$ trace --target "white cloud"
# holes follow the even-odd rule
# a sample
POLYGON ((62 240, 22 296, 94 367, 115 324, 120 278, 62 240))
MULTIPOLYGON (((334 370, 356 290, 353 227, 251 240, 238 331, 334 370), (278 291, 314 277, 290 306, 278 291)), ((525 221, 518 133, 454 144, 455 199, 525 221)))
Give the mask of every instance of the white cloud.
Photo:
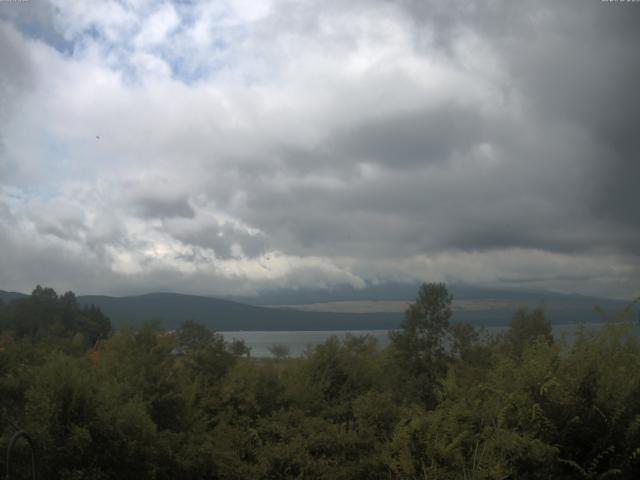
POLYGON ((170 35, 180 24, 180 18, 175 9, 171 3, 166 3, 161 6, 152 14, 148 17, 137 34, 134 39, 134 43, 136 47, 146 49, 167 43, 170 35))

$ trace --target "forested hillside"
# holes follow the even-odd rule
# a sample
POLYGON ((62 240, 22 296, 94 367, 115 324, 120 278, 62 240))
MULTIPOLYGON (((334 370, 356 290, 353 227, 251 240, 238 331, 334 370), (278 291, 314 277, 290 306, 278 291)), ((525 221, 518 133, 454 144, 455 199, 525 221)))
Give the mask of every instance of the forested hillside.
POLYGON ((187 319, 196 321, 210 328, 220 331, 251 330, 263 331, 286 330, 347 330, 390 329, 398 326, 402 318, 401 313, 371 313, 367 314, 351 313, 305 312, 290 309, 253 306, 232 301, 207 297, 169 293, 157 293, 144 295, 127 297, 83 296, 78 299, 81 304, 98 306, 109 315, 115 327, 126 326, 138 327, 150 320, 159 320, 165 328, 171 329, 176 328, 187 319))
MULTIPOLYGON (((424 284, 387 349, 380 349, 369 336, 351 336, 343 341, 333 338, 309 351, 303 358, 252 359, 245 344, 224 342, 223 337, 192 321, 169 333, 153 323, 114 331, 100 309, 79 307, 72 293, 59 296, 52 290, 39 288, 31 296, 0 306, 0 393, 2 405, 0 448, 3 452, 18 427, 27 431, 35 441, 41 478, 80 479, 204 478, 227 479, 543 479, 606 478, 635 479, 640 477, 640 342, 623 313, 599 331, 579 331, 570 345, 551 335, 551 327, 542 310, 514 311, 510 328, 501 336, 485 337, 468 324, 451 322, 451 297, 443 284, 424 284)), ((11 475, 26 474, 29 458, 24 444, 18 444, 12 458, 11 475)), ((5 455, 0 455, 0 471, 5 470, 5 455)))

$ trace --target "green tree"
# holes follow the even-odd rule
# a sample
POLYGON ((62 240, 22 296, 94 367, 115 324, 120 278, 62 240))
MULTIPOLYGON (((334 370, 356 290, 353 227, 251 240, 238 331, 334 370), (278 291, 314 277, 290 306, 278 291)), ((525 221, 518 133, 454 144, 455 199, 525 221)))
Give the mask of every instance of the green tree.
POLYGON ((415 303, 409 306, 399 330, 393 331, 390 334, 395 361, 400 368, 399 378, 407 385, 411 386, 417 396, 428 404, 433 404, 435 400, 435 391, 437 380, 443 376, 447 368, 447 355, 445 351, 445 341, 449 332, 449 320, 451 316, 451 305, 453 298, 449 293, 445 285, 441 283, 426 283, 421 286, 415 303))
POLYGON ((188 320, 177 330, 175 336, 177 349, 185 354, 186 364, 207 383, 217 383, 226 374, 236 361, 236 357, 228 349, 223 336, 194 321, 188 320))
POLYGON ((275 344, 267 348, 273 357, 277 360, 283 360, 290 356, 290 349, 288 346, 281 344, 275 344))
POLYGON ((509 330, 504 334, 504 343, 507 351, 516 356, 521 356, 526 346, 531 344, 540 337, 549 343, 553 343, 553 337, 551 323, 546 319, 542 308, 537 308, 530 312, 526 308, 521 308, 516 311, 511 322, 509 330))
POLYGON ((5 308, 1 320, 3 325, 2 329, 19 338, 23 337, 57 339, 71 339, 78 333, 82 334, 85 339, 85 348, 92 344, 99 338, 106 338, 111 330, 111 322, 96 306, 80 307, 73 292, 67 292, 59 297, 52 288, 44 288, 38 285, 29 297, 14 300, 5 308))
POLYGON ((244 340, 234 338, 228 345, 228 350, 234 355, 238 357, 243 357, 250 358, 251 351, 251 347, 248 346, 244 340))

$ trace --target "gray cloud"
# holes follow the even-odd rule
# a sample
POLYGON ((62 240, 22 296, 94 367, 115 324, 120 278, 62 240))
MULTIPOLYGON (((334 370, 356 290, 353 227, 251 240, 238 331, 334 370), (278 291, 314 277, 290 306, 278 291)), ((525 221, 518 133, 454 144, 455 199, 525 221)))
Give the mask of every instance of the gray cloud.
MULTIPOLYGON (((364 1, 352 2, 275 3, 262 17, 242 11, 218 24, 222 14, 206 3, 199 7, 200 30, 184 25, 167 35, 158 23, 152 48, 137 39, 155 8, 150 4, 139 16, 105 3, 99 13, 59 5, 30 27, 16 17, 0 27, 0 60, 10 68, 0 70, 0 100, 18 88, 28 101, 16 116, 18 101, 5 116, 17 122, 6 142, 15 158, 26 158, 21 184, 4 183, 21 194, 0 196, 0 228, 17 227, 12 247, 50 253, 53 246, 85 257, 84 265, 101 273, 102 280, 58 264, 50 266, 64 277, 97 288, 156 288, 196 290, 198 280, 220 290, 270 285, 324 284, 432 276, 490 283, 516 283, 625 295, 640 286, 639 139, 636 114, 640 109, 640 7, 622 2, 504 2, 364 1), (43 199, 62 198, 66 209, 30 211, 27 222, 19 219, 33 195, 43 199), (61 48, 55 35, 74 39, 74 50, 61 48), (49 87, 36 77, 46 70, 52 76, 49 87), (99 130, 109 141, 88 143, 99 130), (100 35, 83 35, 94 28, 100 35)), ((5 259, 4 272, 17 272, 14 262, 5 259)), ((27 263, 29 254, 14 257, 27 263)))
POLYGON ((454 155, 464 155, 477 143, 483 140, 484 120, 476 108, 450 104, 445 104, 440 106, 393 115, 354 127, 351 131, 342 133, 336 138, 329 141, 340 149, 343 157, 383 163, 391 167, 400 168, 424 164, 446 162, 450 161, 454 155))
MULTIPOLYGON (((2 21, 0 16, 0 65, 3 65, 0 69, 0 154, 2 153, 3 141, 2 127, 9 119, 20 99, 24 94, 34 87, 36 81, 34 77, 34 70, 29 52, 21 42, 19 34, 8 24, 2 21)), ((5 159, 0 159, 0 178, 6 175, 7 166, 5 159)))
POLYGON ((164 222, 164 228, 175 238, 189 245, 211 249, 215 252, 216 258, 225 259, 237 258, 238 254, 233 252, 233 246, 237 244, 241 249, 243 254, 250 258, 256 257, 267 251, 269 244, 263 233, 253 233, 227 222, 220 223, 214 220, 186 223, 182 221, 173 221, 169 220, 164 222))
POLYGON ((0 57, 3 67, 0 73, 0 83, 4 100, 3 104, 10 99, 10 97, 16 93, 33 87, 35 79, 33 78, 34 72, 29 52, 22 43, 18 33, 7 24, 0 20, 0 57))
POLYGON ((510 118, 483 114, 474 106, 464 109, 455 103, 417 108, 411 112, 360 124, 326 139, 328 151, 297 151, 286 167, 294 168, 301 162, 318 172, 332 167, 335 177, 348 179, 347 186, 330 190, 293 185, 287 192, 253 184, 245 216, 266 231, 281 230, 280 239, 287 248, 302 252, 374 252, 386 255, 447 249, 480 250, 517 247, 563 252, 606 249, 637 255, 637 173, 640 135, 636 134, 640 61, 636 53, 640 9, 578 3, 517 6, 503 2, 471 7, 466 2, 443 5, 436 2, 418 2, 404 5, 416 27, 416 44, 426 28, 435 32, 438 47, 453 56, 454 42, 468 28, 490 41, 509 75, 524 115, 509 126, 510 118), (459 175, 442 175, 436 170, 424 169, 402 177, 397 168, 433 163, 452 169, 457 157, 472 156, 471 148, 484 144, 490 146, 505 162, 489 174, 461 165, 459 175), (376 181, 359 183, 352 175, 355 162, 380 163, 389 169, 376 181))
POLYGON ((66 204, 62 202, 55 202, 44 204, 41 202, 36 202, 30 206, 30 218, 33 222, 37 231, 43 235, 52 235, 62 240, 69 240, 78 239, 87 229, 84 212, 78 206, 66 204))
POLYGON ((575 162, 574 167, 588 169, 594 164, 595 170, 590 172, 598 178, 588 202, 595 213, 621 225, 640 226, 640 213, 634 206, 637 201, 637 179, 640 174, 640 136, 638 132, 637 112, 640 108, 640 92, 637 86, 640 79, 640 62, 636 46, 640 41, 640 10, 633 5, 572 1, 559 4, 555 2, 541 2, 522 4, 495 2, 468 8, 465 2, 437 6, 432 2, 401 2, 409 15, 418 22, 417 32, 427 23, 447 45, 462 28, 469 28, 491 41, 513 76, 514 85, 521 93, 531 114, 531 121, 546 122, 582 129, 593 145, 593 153, 575 162))
POLYGON ((186 196, 174 197, 166 197, 162 195, 162 192, 158 192, 158 194, 143 196, 133 199, 129 204, 136 214, 145 219, 175 217, 181 217, 192 218, 195 214, 186 196))

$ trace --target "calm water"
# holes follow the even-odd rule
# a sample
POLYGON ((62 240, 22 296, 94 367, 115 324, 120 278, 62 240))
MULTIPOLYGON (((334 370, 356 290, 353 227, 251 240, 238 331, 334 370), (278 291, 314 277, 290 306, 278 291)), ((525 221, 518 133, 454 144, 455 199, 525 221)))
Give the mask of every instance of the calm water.
POLYGON ((358 335, 363 335, 367 334, 376 338, 379 345, 384 347, 389 343, 388 334, 388 330, 370 330, 364 331, 250 331, 220 332, 227 341, 234 339, 242 339, 251 349, 251 355, 254 357, 270 357, 272 356, 268 349, 274 345, 284 345, 289 348, 291 356, 301 356, 307 347, 317 345, 322 343, 330 337, 335 335, 340 338, 344 338, 347 334, 358 335))
MULTIPOLYGON (((244 340, 251 349, 251 356, 256 357, 272 357, 268 347, 275 345, 283 345, 289 348, 291 356, 301 356, 307 347, 320 344, 333 335, 343 339, 347 334, 358 335, 370 335, 377 339, 379 346, 383 347, 389 344, 388 330, 362 330, 358 331, 248 331, 220 332, 228 342, 234 338, 244 340)), ((570 336, 577 330, 579 324, 553 325, 554 334, 559 337, 564 333, 570 336)), ((496 334, 508 327, 486 327, 484 331, 488 334, 496 334)), ((604 324, 585 324, 585 329, 599 329, 604 324)))

